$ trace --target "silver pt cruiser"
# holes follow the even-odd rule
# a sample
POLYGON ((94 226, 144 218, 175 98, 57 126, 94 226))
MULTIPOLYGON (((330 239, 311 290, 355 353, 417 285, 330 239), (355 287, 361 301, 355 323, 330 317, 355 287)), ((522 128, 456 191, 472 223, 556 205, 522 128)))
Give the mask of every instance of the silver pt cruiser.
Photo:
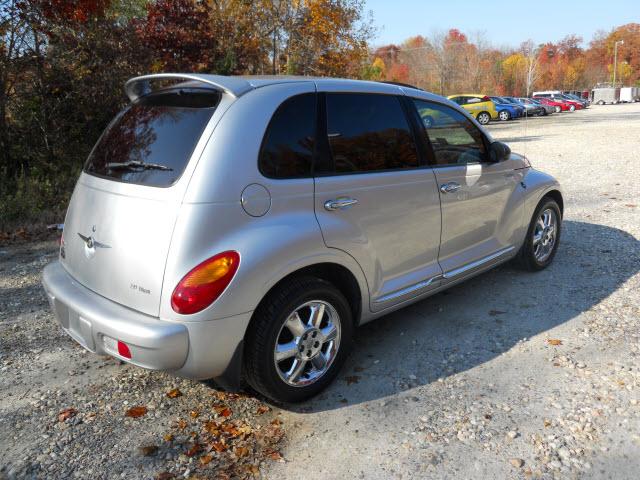
POLYGON ((350 351, 356 327, 515 258, 528 270, 540 270, 552 263, 560 237, 564 200, 557 180, 532 168, 527 160, 496 140, 459 106, 441 97, 404 85, 322 78, 246 77, 182 74, 156 74, 131 79, 125 86, 131 102, 108 126, 90 154, 76 186, 66 216, 59 260, 45 267, 43 283, 54 312, 65 331, 86 349, 115 357, 144 368, 169 371, 195 379, 213 378, 224 385, 235 386, 243 376, 254 389, 278 401, 301 401, 319 392, 333 380, 350 351))

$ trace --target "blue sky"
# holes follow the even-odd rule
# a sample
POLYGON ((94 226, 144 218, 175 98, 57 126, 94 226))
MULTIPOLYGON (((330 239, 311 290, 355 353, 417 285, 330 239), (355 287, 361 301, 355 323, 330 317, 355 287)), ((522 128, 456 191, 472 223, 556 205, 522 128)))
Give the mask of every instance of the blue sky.
POLYGON ((456 28, 467 34, 484 30, 487 39, 493 46, 518 46, 521 42, 530 38, 536 43, 559 40, 569 34, 574 33, 582 37, 586 46, 596 31, 601 30, 609 31, 614 27, 627 23, 640 22, 640 2, 636 0, 569 0, 538 0, 534 1, 502 0, 441 0, 437 1, 399 0, 367 0, 365 9, 373 12, 375 24, 378 28, 378 36, 371 42, 375 46, 390 43, 399 43, 408 37, 420 34, 427 36, 434 31, 456 28))

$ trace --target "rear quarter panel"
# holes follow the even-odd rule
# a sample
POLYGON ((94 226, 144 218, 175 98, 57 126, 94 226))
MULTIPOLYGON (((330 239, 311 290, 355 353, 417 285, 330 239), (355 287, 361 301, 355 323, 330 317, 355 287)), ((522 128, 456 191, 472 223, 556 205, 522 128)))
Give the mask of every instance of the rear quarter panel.
POLYGON ((315 83, 310 80, 297 83, 277 84, 256 89, 240 97, 227 111, 224 118, 213 132, 189 184, 176 224, 168 257, 160 309, 160 317, 187 322, 218 319, 254 310, 271 287, 286 275, 301 268, 318 263, 331 262, 343 265, 352 272, 360 284, 364 305, 368 305, 368 290, 361 269, 350 256, 325 246, 314 212, 314 195, 313 178, 291 179, 286 180, 265 178, 258 170, 258 157, 263 137, 273 113, 282 102, 291 96, 315 91, 315 83), (194 315, 182 315, 175 313, 171 307, 171 296, 176 285, 189 270, 206 259, 225 250, 236 250, 241 254, 240 267, 228 288, 213 305, 194 315), (271 204, 266 214, 260 217, 252 217, 245 212, 241 203, 242 192, 249 184, 260 184, 270 192, 271 204))

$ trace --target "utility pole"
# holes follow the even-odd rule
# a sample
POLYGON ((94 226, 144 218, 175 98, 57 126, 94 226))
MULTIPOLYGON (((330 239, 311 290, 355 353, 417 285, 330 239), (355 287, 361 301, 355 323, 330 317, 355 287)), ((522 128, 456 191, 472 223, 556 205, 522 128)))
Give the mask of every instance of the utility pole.
POLYGON ((623 39, 615 42, 614 47, 614 58, 613 79, 613 86, 615 89, 616 85, 617 63, 617 51, 618 45, 623 45, 624 43, 623 39))

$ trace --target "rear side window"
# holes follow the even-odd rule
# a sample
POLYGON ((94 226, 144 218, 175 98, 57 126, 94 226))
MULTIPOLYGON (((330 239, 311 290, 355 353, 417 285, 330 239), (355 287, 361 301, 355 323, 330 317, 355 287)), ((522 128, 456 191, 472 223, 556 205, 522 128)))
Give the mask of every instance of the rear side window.
POLYGON ((315 141, 316 119, 316 96, 313 92, 295 96, 288 99, 279 107, 273 116, 265 134, 259 158, 259 168, 262 174, 271 178, 286 178, 307 177, 311 176, 312 164, 315 141))
POLYGON ((151 94, 141 98, 128 107, 117 116, 107 128, 91 153, 85 166, 86 173, 123 182, 158 187, 167 187, 173 184, 182 174, 202 133, 220 100, 220 94, 210 90, 183 89, 151 94))
POLYGON ((416 146, 405 114, 399 99, 395 96, 371 94, 339 94, 326 94, 327 118, 327 133, 336 173, 354 173, 413 168, 418 166, 416 146))

